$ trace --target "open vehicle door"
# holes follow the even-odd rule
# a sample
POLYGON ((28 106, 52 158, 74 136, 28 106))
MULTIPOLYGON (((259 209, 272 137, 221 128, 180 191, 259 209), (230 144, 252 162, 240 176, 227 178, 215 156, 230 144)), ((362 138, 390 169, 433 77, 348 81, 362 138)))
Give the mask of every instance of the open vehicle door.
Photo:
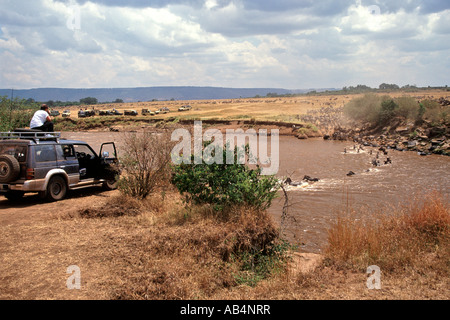
POLYGON ((106 142, 108 143, 103 143, 101 146, 99 155, 102 160, 103 163, 111 164, 113 163, 117 163, 117 154, 116 147, 114 142, 106 142))

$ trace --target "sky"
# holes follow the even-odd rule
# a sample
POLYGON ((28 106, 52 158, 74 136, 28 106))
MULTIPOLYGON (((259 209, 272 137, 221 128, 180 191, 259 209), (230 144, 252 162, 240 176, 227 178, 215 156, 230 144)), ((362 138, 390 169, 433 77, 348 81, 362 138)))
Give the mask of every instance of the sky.
POLYGON ((232 0, 157 0, 153 1, 95 0, 0 0, 0 88, 26 89, 55 87, 62 88, 118 88, 164 86, 203 86, 245 88, 282 88, 286 89, 339 88, 361 84, 376 88, 383 82, 397 85, 440 86, 449 84, 450 58, 450 0, 444 0, 232 0))

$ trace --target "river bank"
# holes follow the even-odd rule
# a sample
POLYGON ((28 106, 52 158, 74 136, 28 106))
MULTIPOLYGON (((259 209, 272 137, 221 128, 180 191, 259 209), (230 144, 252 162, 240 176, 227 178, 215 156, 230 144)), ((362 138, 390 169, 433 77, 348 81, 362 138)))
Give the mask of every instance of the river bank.
POLYGON ((352 141, 364 146, 370 146, 378 148, 382 151, 386 149, 392 149, 400 151, 414 151, 424 156, 432 154, 450 155, 450 132, 448 126, 444 125, 435 125, 427 121, 419 125, 412 123, 403 124, 399 120, 397 123, 381 129, 350 127, 337 127, 331 135, 325 135, 324 139, 338 140, 343 141, 352 141))

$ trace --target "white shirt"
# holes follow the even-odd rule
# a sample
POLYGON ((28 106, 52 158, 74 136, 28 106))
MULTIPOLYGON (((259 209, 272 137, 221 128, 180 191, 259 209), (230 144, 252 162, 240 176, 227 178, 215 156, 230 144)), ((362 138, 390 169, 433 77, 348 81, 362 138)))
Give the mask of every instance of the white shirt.
POLYGON ((30 127, 31 129, 33 128, 42 126, 46 121, 46 120, 49 115, 46 111, 42 110, 39 110, 35 112, 32 118, 30 123, 30 127))

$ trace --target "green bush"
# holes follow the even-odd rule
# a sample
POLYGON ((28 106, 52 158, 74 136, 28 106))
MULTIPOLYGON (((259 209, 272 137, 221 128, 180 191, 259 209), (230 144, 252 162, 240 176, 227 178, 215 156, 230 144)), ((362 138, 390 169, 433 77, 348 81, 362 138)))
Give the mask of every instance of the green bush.
POLYGON ((440 106, 438 102, 431 100, 424 100, 419 103, 412 97, 401 97, 393 99, 389 96, 380 96, 370 93, 360 97, 356 98, 347 103, 344 107, 344 114, 350 118, 361 122, 368 123, 374 126, 386 126, 394 118, 399 118, 416 122, 418 121, 427 120, 435 124, 444 123, 448 122, 450 111, 449 107, 440 106))
POLYGON ((395 117, 399 108, 398 104, 392 99, 386 99, 388 100, 384 100, 381 104, 381 109, 379 113, 379 117, 378 122, 379 125, 385 125, 394 117, 395 117))
POLYGON ((38 104, 34 103, 27 103, 26 100, 19 100, 17 97, 13 100, 7 98, 7 96, 0 96, 0 131, 4 132, 14 130, 12 129, 18 128, 25 127, 29 126, 30 121, 35 111, 39 108, 38 104))
MULTIPOLYGON (((276 197, 279 186, 278 180, 273 176, 265 176, 261 175, 261 168, 250 169, 247 165, 238 163, 239 149, 230 150, 228 146, 223 149, 223 164, 212 163, 208 165, 203 158, 201 164, 194 164, 194 155, 191 156, 191 163, 187 164, 183 163, 175 167, 172 182, 175 185, 179 192, 186 195, 186 202, 196 204, 209 204, 217 211, 222 211, 227 208, 235 206, 247 205, 256 209, 264 210, 270 206, 272 200, 276 197), (233 164, 227 164, 227 153, 233 155, 233 164)), ((250 157, 248 145, 245 149, 245 156, 250 157)))

